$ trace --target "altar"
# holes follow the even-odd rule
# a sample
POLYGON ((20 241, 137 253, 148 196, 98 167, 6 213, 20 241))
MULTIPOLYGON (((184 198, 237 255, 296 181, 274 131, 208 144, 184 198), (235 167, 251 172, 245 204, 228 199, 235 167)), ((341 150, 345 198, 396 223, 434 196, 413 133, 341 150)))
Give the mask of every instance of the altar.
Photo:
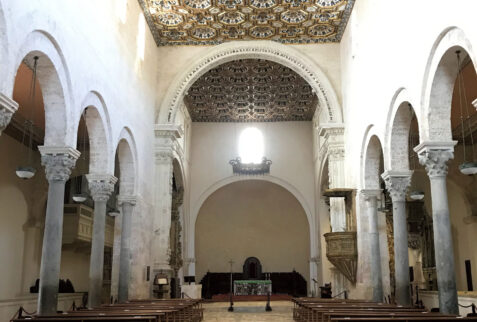
POLYGON ((235 280, 234 283, 234 295, 263 295, 272 294, 272 280, 235 280))

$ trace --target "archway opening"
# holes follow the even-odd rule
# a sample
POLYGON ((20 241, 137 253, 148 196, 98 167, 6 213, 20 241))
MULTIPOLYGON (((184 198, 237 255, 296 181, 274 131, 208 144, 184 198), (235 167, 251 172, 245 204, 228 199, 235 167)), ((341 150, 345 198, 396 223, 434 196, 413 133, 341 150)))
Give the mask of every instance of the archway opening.
POLYGON ((256 257, 260 262, 262 270, 257 278, 262 279, 269 274, 273 284, 272 288, 274 293, 283 293, 291 295, 306 295, 309 272, 308 262, 310 251, 309 225, 304 209, 295 197, 286 189, 276 184, 260 180, 245 180, 232 183, 217 190, 208 197, 201 207, 196 223, 195 232, 196 276, 203 286, 203 296, 209 297, 228 293, 228 283, 221 283, 221 278, 228 282, 231 260, 235 280, 243 279, 243 266, 248 257, 256 257))

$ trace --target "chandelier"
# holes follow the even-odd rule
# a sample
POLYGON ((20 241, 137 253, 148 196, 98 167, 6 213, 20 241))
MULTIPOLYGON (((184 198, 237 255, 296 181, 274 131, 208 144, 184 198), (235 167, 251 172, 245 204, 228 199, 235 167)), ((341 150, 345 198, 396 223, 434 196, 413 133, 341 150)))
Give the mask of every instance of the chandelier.
POLYGON ((22 145, 26 144, 25 140, 28 135, 27 156, 27 160, 26 165, 18 166, 16 169, 16 175, 20 178, 26 180, 32 178, 35 174, 37 169, 32 166, 32 156, 31 156, 33 148, 33 141, 35 102, 36 83, 37 73, 37 65, 39 57, 35 55, 32 74, 32 78, 30 84, 30 93, 31 107, 29 118, 25 120, 23 129, 22 134, 22 145))
POLYGON ((473 175, 477 173, 477 163, 474 159, 474 143, 472 130, 470 122, 470 116, 468 104, 466 95, 466 91, 463 77, 461 67, 460 50, 456 50, 457 62, 457 66, 458 70, 457 79, 459 101, 461 129, 463 152, 464 159, 463 163, 459 165, 459 169, 462 174, 467 175, 473 175), (471 156, 472 161, 467 160, 465 124, 467 125, 471 144, 472 158, 471 156), (464 105, 466 112, 466 117, 464 121, 464 105))

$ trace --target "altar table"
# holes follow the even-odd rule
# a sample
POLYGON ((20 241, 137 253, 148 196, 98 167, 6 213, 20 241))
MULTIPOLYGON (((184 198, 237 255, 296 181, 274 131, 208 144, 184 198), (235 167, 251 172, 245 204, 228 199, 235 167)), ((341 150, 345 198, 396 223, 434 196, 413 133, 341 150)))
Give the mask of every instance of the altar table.
POLYGON ((235 280, 234 283, 234 295, 267 295, 268 293, 272 294, 272 284, 271 280, 235 280))

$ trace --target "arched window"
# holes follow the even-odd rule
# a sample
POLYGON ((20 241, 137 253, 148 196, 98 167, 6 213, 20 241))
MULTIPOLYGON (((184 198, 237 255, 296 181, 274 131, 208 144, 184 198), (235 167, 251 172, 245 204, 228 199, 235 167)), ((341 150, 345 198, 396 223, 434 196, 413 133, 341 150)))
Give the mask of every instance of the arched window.
POLYGON ((242 163, 261 163, 264 156, 264 141, 262 133, 259 129, 252 127, 244 129, 240 136, 239 143, 239 155, 241 159, 242 163))

